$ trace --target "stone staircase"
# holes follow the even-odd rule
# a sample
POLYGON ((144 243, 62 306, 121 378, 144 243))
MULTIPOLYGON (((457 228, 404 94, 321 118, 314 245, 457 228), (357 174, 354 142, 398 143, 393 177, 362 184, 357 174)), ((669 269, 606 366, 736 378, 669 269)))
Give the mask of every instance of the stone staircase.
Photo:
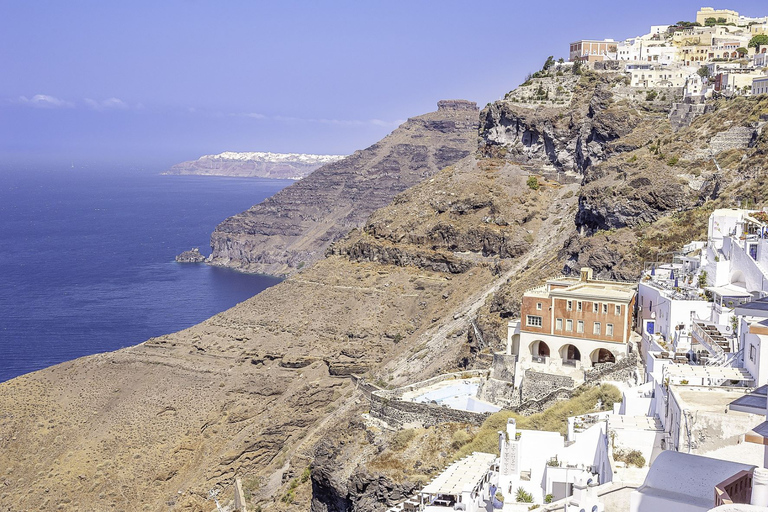
POLYGON ((695 118, 704 114, 710 110, 706 104, 702 103, 695 104, 693 103, 673 103, 672 108, 669 114, 669 121, 674 131, 676 131, 691 124, 695 118))
POLYGON ((711 139, 709 144, 711 151, 715 154, 728 150, 735 149, 743 149, 752 145, 757 136, 757 130, 749 127, 734 127, 717 134, 711 139))

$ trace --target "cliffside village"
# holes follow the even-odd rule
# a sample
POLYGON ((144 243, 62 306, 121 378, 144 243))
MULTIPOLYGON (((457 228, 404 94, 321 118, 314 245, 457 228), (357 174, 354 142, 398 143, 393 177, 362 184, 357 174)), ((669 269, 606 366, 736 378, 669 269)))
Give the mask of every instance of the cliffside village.
POLYGON ((523 294, 520 319, 509 322, 506 350, 493 356, 492 370, 444 375, 395 390, 371 391, 371 416, 396 428, 435 425, 448 420, 478 424, 503 407, 530 412, 541 410, 585 382, 611 382, 622 390, 622 400, 610 410, 568 418, 568 434, 519 429, 512 418, 499 436, 499 452, 473 454, 452 464, 415 496, 392 509, 412 511, 479 510, 559 510, 625 510, 633 512, 686 511, 743 510, 732 504, 768 505, 768 211, 733 208, 716 210, 710 215, 707 241, 691 241, 681 251, 647 263, 638 283, 596 279, 588 267, 577 277, 555 277, 523 294), (639 453, 642 467, 632 467, 614 456, 618 453, 639 453))
MULTIPOLYGON (((734 208, 715 210, 710 216, 706 241, 691 241, 680 251, 646 262, 639 282, 621 282, 596 278, 591 269, 583 268, 579 276, 554 276, 522 295, 520 318, 509 322, 505 351, 493 355, 492 369, 445 375, 394 390, 379 389, 362 382, 371 398, 370 420, 395 428, 436 425, 447 421, 480 424, 491 414, 505 408, 525 414, 544 410, 583 384, 610 382, 620 389, 623 399, 610 410, 569 417, 566 437, 556 432, 520 429, 512 418, 498 435, 498 450, 493 453, 476 452, 455 462, 413 496, 390 511, 500 510, 628 511, 635 512, 768 510, 768 211, 734 208), (639 455, 633 464, 626 460, 627 452, 639 455)), ((750 45, 756 35, 768 35, 768 17, 748 18, 734 11, 703 8, 696 15, 696 23, 656 26, 646 35, 621 41, 584 39, 570 45, 570 65, 580 61, 599 68, 626 70, 635 87, 684 87, 687 101, 701 101, 715 94, 744 95, 768 93, 768 44, 750 45)))
POLYGON ((648 34, 619 41, 613 39, 579 40, 570 44, 569 61, 571 65, 575 62, 586 63, 599 69, 608 69, 627 72, 630 77, 632 87, 683 87, 686 99, 702 100, 716 94, 728 96, 762 94, 768 91, 768 17, 746 17, 733 10, 704 7, 697 12, 695 22, 679 22, 674 25, 652 25, 648 34))

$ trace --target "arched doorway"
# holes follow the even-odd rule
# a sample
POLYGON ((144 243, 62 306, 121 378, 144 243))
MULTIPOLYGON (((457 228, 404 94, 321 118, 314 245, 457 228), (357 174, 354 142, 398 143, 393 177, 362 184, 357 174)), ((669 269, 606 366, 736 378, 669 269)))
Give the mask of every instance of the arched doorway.
POLYGON ((615 356, 609 349, 601 348, 594 351, 591 356, 591 360, 593 364, 610 363, 615 363, 615 356))
POLYGON ((567 344, 561 349, 560 354, 564 364, 573 364, 581 361, 581 357, 580 352, 576 346, 571 344, 567 344))
POLYGON ((535 340, 531 345, 531 354, 534 358, 537 357, 550 357, 550 349, 545 342, 540 340, 535 340))

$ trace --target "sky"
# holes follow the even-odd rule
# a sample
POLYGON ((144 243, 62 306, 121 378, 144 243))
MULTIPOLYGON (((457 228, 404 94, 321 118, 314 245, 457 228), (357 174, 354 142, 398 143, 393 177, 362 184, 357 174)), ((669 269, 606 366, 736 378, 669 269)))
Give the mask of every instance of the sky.
MULTIPOLYGON (((519 85, 527 74, 540 68, 548 55, 567 58, 569 42, 584 38, 625 38, 647 33, 650 26, 694 19, 701 2, 648 0, 637 2, 594 0, 589 2, 370 0, 339 1, 137 0, 0 0, 0 162, 135 162, 161 166, 221 151, 258 151, 347 154, 375 143, 407 118, 435 110, 437 100, 459 98, 475 101, 482 107, 519 85)), ((745 0, 712 7, 733 9, 750 16, 768 15, 765 0, 745 0)))

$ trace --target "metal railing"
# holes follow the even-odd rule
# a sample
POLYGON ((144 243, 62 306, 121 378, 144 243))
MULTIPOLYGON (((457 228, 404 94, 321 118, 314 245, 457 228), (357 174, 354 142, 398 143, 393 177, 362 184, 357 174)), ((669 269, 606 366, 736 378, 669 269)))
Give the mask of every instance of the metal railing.
POLYGON ((701 324, 706 322, 695 319, 692 320, 692 334, 695 339, 714 356, 715 362, 719 362, 727 357, 725 351, 711 335, 708 331, 703 328, 701 324))

